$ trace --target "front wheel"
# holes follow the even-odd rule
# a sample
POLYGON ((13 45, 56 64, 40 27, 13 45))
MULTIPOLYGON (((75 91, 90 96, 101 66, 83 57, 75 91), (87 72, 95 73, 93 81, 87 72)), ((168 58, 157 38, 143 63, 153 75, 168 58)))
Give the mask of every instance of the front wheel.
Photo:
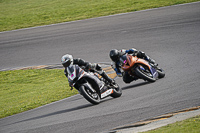
POLYGON ((153 78, 153 76, 149 70, 147 68, 145 69, 144 70, 139 67, 136 67, 135 72, 137 76, 141 78, 150 82, 155 82, 156 80, 156 78, 153 78))
POLYGON ((91 103, 95 105, 100 103, 100 97, 96 91, 95 93, 90 91, 91 90, 84 86, 81 86, 79 89, 84 98, 91 103))
POLYGON ((157 70, 158 74, 158 78, 162 78, 165 77, 165 73, 163 69, 162 68, 158 68, 157 70))
POLYGON ((122 90, 116 82, 114 86, 113 84, 113 88, 112 86, 114 92, 113 92, 110 96, 114 98, 120 97, 122 94, 122 90))

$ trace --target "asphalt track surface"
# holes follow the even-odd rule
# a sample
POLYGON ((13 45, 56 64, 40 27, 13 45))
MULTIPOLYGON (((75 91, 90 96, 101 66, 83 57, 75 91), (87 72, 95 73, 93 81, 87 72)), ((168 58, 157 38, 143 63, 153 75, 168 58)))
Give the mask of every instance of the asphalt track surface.
POLYGON ((194 3, 192 4, 181 5, 118 15, 98 18, 61 24, 0 33, 0 70, 20 67, 51 64, 58 64, 62 55, 66 53, 72 54, 75 58, 80 57, 91 62, 110 62, 108 55, 110 49, 117 48, 117 49, 134 47, 145 52, 157 61, 157 63, 166 71, 166 77, 153 83, 149 83, 142 80, 135 81, 130 84, 125 84, 119 77, 117 81, 123 89, 123 93, 121 97, 116 99, 109 97, 105 99, 98 105, 94 106, 85 100, 82 96, 78 95, 35 109, 12 116, 0 119, 0 133, 7 133, 13 132, 26 133, 83 133, 105 132, 116 127, 161 115, 183 109, 200 105, 200 59, 200 3, 194 3))

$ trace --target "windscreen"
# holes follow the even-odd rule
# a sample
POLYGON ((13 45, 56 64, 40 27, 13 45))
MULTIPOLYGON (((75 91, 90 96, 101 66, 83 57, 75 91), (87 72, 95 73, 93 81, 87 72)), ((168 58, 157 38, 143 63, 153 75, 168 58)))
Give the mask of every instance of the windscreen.
POLYGON ((69 75, 71 75, 75 70, 75 66, 74 65, 70 65, 67 70, 69 75))
POLYGON ((127 59, 126 54, 120 57, 120 66, 121 66, 126 63, 127 59))

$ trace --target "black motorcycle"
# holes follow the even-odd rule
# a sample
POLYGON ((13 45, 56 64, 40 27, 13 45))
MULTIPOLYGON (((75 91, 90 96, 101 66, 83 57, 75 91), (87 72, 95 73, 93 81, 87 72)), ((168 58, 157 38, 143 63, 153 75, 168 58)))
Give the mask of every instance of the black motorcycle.
POLYGON ((82 68, 77 65, 71 65, 66 69, 68 73, 68 79, 70 86, 71 86, 77 89, 82 96, 88 101, 93 104, 99 104, 101 100, 102 99, 106 97, 110 96, 114 98, 120 97, 122 94, 122 90, 117 83, 113 84, 108 83, 105 79, 101 78, 100 73, 99 71, 95 70, 87 70, 84 68, 82 68))

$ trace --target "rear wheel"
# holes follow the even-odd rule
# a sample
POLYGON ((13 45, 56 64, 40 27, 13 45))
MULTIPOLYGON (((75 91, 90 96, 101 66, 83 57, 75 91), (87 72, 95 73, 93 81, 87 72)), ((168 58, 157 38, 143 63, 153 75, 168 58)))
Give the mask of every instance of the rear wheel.
POLYGON ((81 86, 79 89, 84 98, 88 101, 93 104, 95 104, 95 105, 100 103, 100 97, 96 91, 95 93, 90 91, 91 90, 84 86, 81 86))
POLYGON ((112 86, 114 92, 113 92, 110 96, 114 98, 120 97, 122 94, 122 90, 116 82, 114 86, 113 84, 113 88, 112 86))
POLYGON ((148 68, 140 69, 142 68, 138 66, 137 68, 136 66, 135 72, 137 76, 141 78, 150 82, 155 82, 156 80, 156 78, 153 78, 153 76, 148 68))

